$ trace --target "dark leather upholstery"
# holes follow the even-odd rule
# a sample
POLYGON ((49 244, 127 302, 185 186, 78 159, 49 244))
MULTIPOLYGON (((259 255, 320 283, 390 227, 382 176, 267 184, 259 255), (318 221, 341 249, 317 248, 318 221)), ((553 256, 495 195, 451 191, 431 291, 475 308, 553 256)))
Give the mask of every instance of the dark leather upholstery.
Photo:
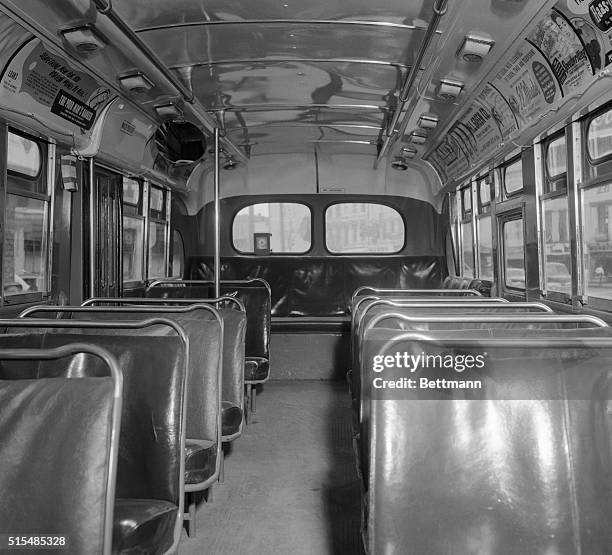
POLYGON ((234 404, 227 401, 222 401, 222 434, 223 438, 232 438, 241 432, 243 420, 243 414, 241 406, 237 406, 234 404))
MULTIPOLYGON (((128 545, 136 541, 143 541, 141 530, 146 529, 151 545, 171 546, 179 540, 178 509, 182 502, 181 490, 185 434, 184 409, 187 375, 185 367, 185 352, 181 340, 175 336, 127 334, 125 329, 114 335, 108 330, 103 334, 90 329, 59 328, 42 334, 42 347, 55 347, 73 342, 78 332, 80 341, 91 343, 105 348, 116 357, 123 374, 123 401, 117 477, 116 498, 133 500, 153 500, 152 507, 163 501, 176 509, 167 516, 172 521, 168 526, 166 518, 147 519, 146 528, 141 528, 137 515, 146 516, 146 512, 136 511, 130 518, 137 521, 137 526, 119 526, 114 529, 128 533, 133 529, 139 540, 127 536, 112 538, 117 545, 128 545)), ((29 341, 39 341, 26 334, 15 335, 0 335, 0 346, 12 346, 29 341)), ((43 378, 46 374, 57 376, 61 368, 45 362, 34 369, 43 378)), ((73 373, 87 375, 90 370, 87 365, 80 364, 68 369, 73 373)), ((145 549, 158 549, 145 544, 145 549)), ((100 370, 91 368, 94 373, 100 370)))
MULTIPOLYGON (((258 282, 245 283, 225 282, 221 284, 221 294, 239 299, 245 307, 247 319, 245 341, 245 354, 250 360, 262 365, 254 373, 260 377, 256 380, 247 376, 254 374, 251 369, 252 365, 245 367, 245 381, 250 380, 259 383, 266 381, 269 376, 269 346, 271 326, 271 299, 269 290, 264 283, 258 282)), ((155 286, 148 290, 146 295, 151 298, 173 298, 208 299, 214 297, 214 285, 210 284, 184 284, 180 287, 172 286, 155 286)))
MULTIPOLYGON (((89 320, 93 319, 108 320, 138 320, 149 319, 156 316, 170 319, 180 324, 189 339, 189 364, 190 368, 188 380, 186 434, 188 439, 219 442, 221 426, 220 407, 221 369, 220 365, 222 340, 221 335, 221 325, 209 311, 197 310, 185 313, 159 312, 160 313, 142 312, 119 313, 115 312, 79 312, 69 313, 73 319, 89 320)), ((175 335, 174 331, 164 326, 158 326, 137 330, 113 330, 109 333, 150 335, 152 334, 175 335)), ((109 330, 99 330, 101 334, 109 330)))
MULTIPOLYGON (((566 343, 573 337, 610 336, 610 330, 494 330, 494 334, 516 340, 503 347, 496 346, 478 330, 426 332, 436 343, 423 340, 393 343, 391 351, 430 352, 435 346, 454 353, 452 340, 461 337, 473 340, 472 347, 461 346, 461 351, 487 352, 487 364, 480 372, 487 385, 487 401, 473 400, 459 392, 423 399, 418 390, 403 390, 401 396, 372 402, 369 438, 371 459, 367 475, 368 487, 366 503, 367 545, 370 553, 425 553, 433 555, 460 553, 523 554, 571 553, 608 554, 612 543, 612 479, 610 473, 612 438, 608 410, 612 396, 612 347, 543 347, 525 345, 528 339, 550 340, 556 336, 566 343), (508 391, 515 391, 520 400, 507 400, 508 391)), ((390 330, 369 330, 364 341, 375 349, 374 335, 391 335, 390 330)))
POLYGON ((166 501, 147 499, 120 499, 116 500, 115 507, 113 537, 113 553, 142 553, 160 555, 164 554, 172 545, 172 537, 173 529, 177 516, 177 507, 173 504, 166 501))
POLYGON ((242 408, 244 404, 244 378, 245 356, 245 339, 247 322, 245 313, 231 308, 219 308, 224 327, 223 340, 222 410, 221 414, 222 426, 222 437, 225 442, 237 437, 241 434, 243 421, 242 408))
MULTIPOLYGON (((358 287, 366 285, 384 288, 425 289, 440 288, 446 275, 444 258, 440 256, 379 256, 374 260, 370 257, 297 257, 276 256, 272 257, 223 257, 222 262, 221 280, 233 280, 263 278, 270 284, 272 295, 272 316, 332 316, 345 315, 353 293, 358 287)), ((211 257, 194 257, 189 260, 189 279, 211 280, 213 266, 211 257)))
POLYGON ((185 447, 185 483, 192 485, 202 483, 215 473, 218 455, 217 450, 217 442, 203 440, 187 439, 185 447))
POLYGON ((458 276, 447 276, 442 285, 442 289, 471 289, 479 292, 484 296, 491 297, 491 292, 492 282, 473 278, 469 278, 458 276))
POLYGON ((266 358, 260 357, 246 357, 245 362, 245 368, 244 375, 245 383, 260 383, 266 381, 269 376, 269 362, 266 358))
MULTIPOLYGON (((0 374, 0 526, 2 532, 20 535, 33 534, 66 534, 69 538, 69 551, 61 550, 57 552, 99 555, 104 550, 103 535, 105 519, 106 491, 109 478, 110 445, 113 384, 111 377, 69 379, 61 378, 25 380, 13 375, 6 379, 4 364, 0 374)), ((28 362, 30 376, 38 374, 39 363, 28 362)), ((79 357, 87 364, 98 365, 97 359, 84 355, 79 357)), ((66 364, 64 360, 50 361, 58 369, 66 364)), ((26 343, 40 343, 41 337, 30 338, 26 343)), ((20 362, 12 371, 26 370, 20 362)))

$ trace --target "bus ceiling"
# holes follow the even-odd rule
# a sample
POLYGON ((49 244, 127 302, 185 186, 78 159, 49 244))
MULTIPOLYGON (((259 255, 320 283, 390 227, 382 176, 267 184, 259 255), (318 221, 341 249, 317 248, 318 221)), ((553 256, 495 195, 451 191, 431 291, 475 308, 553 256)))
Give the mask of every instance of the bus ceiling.
MULTIPOLYGON (((290 154, 293 161, 306 160, 316 189, 349 187, 335 178, 322 183, 319 162, 354 159, 376 169, 368 192, 395 190, 395 182, 407 184, 403 194, 434 197, 484 166, 533 141, 543 130, 570 117, 608 91, 612 48, 612 4, 607 0, 588 2, 581 0, 286 0, 282 1, 166 0, 0 0, 0 34, 2 66, 0 106, 8 118, 35 129, 42 124, 52 136, 68 135, 87 154, 95 151, 95 141, 86 139, 105 108, 116 98, 137 119, 154 123, 149 139, 155 142, 155 129, 169 121, 192 123, 210 139, 215 128, 221 129, 222 164, 227 170, 257 158, 273 163, 290 154), (45 78, 56 79, 55 89, 40 85, 41 67, 45 78)), ((193 167, 179 169, 170 161, 167 182, 184 183, 193 167)), ((206 172, 211 157, 206 155, 189 180, 206 172)), ((254 184, 247 184, 248 192, 261 193, 254 184)), ((128 120, 126 134, 134 125, 128 120)))

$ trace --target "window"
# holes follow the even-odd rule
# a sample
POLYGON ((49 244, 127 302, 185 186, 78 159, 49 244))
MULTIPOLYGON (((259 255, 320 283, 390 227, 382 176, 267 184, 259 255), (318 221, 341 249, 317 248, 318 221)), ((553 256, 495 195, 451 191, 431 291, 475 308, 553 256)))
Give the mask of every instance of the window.
POLYGON ((606 184, 588 188, 582 191, 583 219, 584 232, 583 237, 583 245, 585 269, 585 285, 588 295, 612 300, 612 185, 606 184))
POLYGON ((466 187, 461 190, 462 212, 462 219, 470 216, 472 209, 472 202, 471 187, 466 187))
POLYGON ((28 293, 48 293, 48 247, 50 200, 48 193, 43 161, 43 144, 13 132, 8 132, 7 170, 7 191, 5 207, 5 230, 3 252, 3 292, 5 297, 28 293))
POLYGON ((168 242, 167 235, 168 225, 166 211, 167 191, 151 185, 149 200, 148 239, 148 261, 147 276, 149 279, 167 277, 168 242))
POLYGON ((284 253, 301 254, 311 249, 311 211, 305 204, 282 202, 275 203, 262 203, 250 205, 243 208, 235 215, 232 225, 233 246, 237 251, 242 253, 253 254, 255 250, 254 238, 255 234, 265 233, 270 234, 270 249, 273 254, 284 253))
POLYGON ((548 193, 565 190, 567 189, 567 152, 565 134, 553 140, 547 144, 545 148, 546 172, 544 183, 544 194, 548 193))
POLYGON ((518 289, 525 289, 524 239, 523 234, 523 220, 520 218, 506 221, 502 224, 503 250, 503 262, 504 282, 507 287, 518 289))
POLYGON ((571 294, 571 277, 570 273, 571 263, 569 231, 569 218, 567 188, 567 158, 566 139, 565 134, 551 138, 544 146, 545 160, 543 188, 541 203, 543 234, 544 283, 543 287, 548 291, 571 294))
POLYGON ((478 181, 478 187, 479 207, 480 213, 488 212, 489 207, 490 209, 491 200, 490 183, 488 177, 484 177, 478 181))
POLYGON ((545 287, 548 290, 571 294, 570 255, 569 218, 567 194, 545 199, 542 202, 544 237, 545 287))
POLYGON ((28 178, 35 178, 39 176, 42 166, 40 146, 35 141, 9 131, 8 138, 7 167, 8 171, 28 178))
POLYGON ((523 189, 522 168, 522 163, 520 158, 502 167, 502 178, 505 192, 507 196, 517 193, 523 189))
POLYGON ((475 277, 475 268, 474 257, 472 219, 472 194, 471 185, 460 189, 461 209, 461 219, 460 228, 461 244, 460 244, 462 267, 459 275, 469 277, 475 277))
POLYGON ((477 222, 478 228, 479 269, 479 278, 486 280, 493 280, 494 278, 493 272, 492 227, 491 215, 480 216, 477 222))
POLYGON ((140 282, 144 280, 143 266, 144 252, 144 239, 145 219, 143 213, 143 190, 142 183, 134 179, 123 178, 123 192, 123 282, 140 282))
POLYGON ((609 110, 604 113, 596 117, 589 122, 587 133, 587 148, 589 156, 593 161, 598 161, 612 154, 612 110, 609 110))
POLYGON ((332 254, 346 254, 351 253, 382 254, 397 253, 403 248, 405 237, 404 223, 400 214, 394 208, 381 204, 359 202, 361 203, 345 203, 335 204, 327 208, 325 213, 326 247, 332 254), (344 206, 351 206, 353 213, 348 217, 344 215, 343 210, 344 206))
POLYGON ((468 277, 474 277, 474 261, 473 238, 472 225, 471 221, 461 223, 461 241, 462 263, 463 265, 461 275, 468 277))
POLYGON ((478 205, 478 214, 476 222, 477 226, 478 246, 478 276, 480 279, 493 280, 493 276, 492 221, 490 214, 491 208, 491 190, 489 177, 485 176, 477 181, 478 205))
POLYGON ((182 237, 179 231, 175 229, 173 232, 172 269, 172 277, 182 278, 184 273, 184 264, 185 258, 184 245, 182 237))

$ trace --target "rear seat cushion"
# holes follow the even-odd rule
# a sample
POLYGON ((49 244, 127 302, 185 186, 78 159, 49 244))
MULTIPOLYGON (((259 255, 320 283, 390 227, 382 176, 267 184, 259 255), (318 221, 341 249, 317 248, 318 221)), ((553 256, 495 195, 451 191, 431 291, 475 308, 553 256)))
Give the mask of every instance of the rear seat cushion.
POLYGON ((212 441, 204 440, 187 439, 185 445, 185 484, 197 484, 205 481, 213 475, 216 469, 217 443, 212 441))
POLYGON ((126 499, 120 498, 115 500, 114 515, 113 540, 113 553, 125 552, 134 553, 161 554, 166 552, 171 546, 173 536, 172 531, 176 518, 177 508, 174 504, 165 501, 146 499, 126 499))

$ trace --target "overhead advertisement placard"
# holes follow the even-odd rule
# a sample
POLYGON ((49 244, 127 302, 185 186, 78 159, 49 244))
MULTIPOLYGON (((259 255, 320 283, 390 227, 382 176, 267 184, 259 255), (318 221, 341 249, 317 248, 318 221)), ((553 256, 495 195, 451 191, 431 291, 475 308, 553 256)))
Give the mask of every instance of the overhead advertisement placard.
POLYGON ((550 12, 528 36, 527 41, 536 48, 545 56, 551 67, 561 89, 564 93, 568 93, 585 85, 592 79, 593 71, 590 61, 581 39, 565 14, 553 8, 550 12))
POLYGON ((514 54, 497 74, 491 83, 495 88, 506 100, 518 122, 519 128, 536 118, 538 114, 546 112, 557 99, 561 98, 561 91, 557 81, 551 70, 547 60, 532 45, 525 43, 514 54))
POLYGON ((518 130, 518 122, 516 117, 507 101, 493 85, 488 83, 483 89, 477 97, 479 102, 488 108, 494 121, 498 128, 503 140, 506 140, 518 130))
POLYGON ((20 48, 4 68, 0 77, 0 101, 2 105, 22 113, 32 113, 45 120, 53 123, 56 127, 79 134, 86 134, 92 127, 97 117, 103 109, 115 96, 108 87, 102 86, 93 78, 87 74, 74 68, 67 60, 47 49, 39 39, 32 39, 20 48))

